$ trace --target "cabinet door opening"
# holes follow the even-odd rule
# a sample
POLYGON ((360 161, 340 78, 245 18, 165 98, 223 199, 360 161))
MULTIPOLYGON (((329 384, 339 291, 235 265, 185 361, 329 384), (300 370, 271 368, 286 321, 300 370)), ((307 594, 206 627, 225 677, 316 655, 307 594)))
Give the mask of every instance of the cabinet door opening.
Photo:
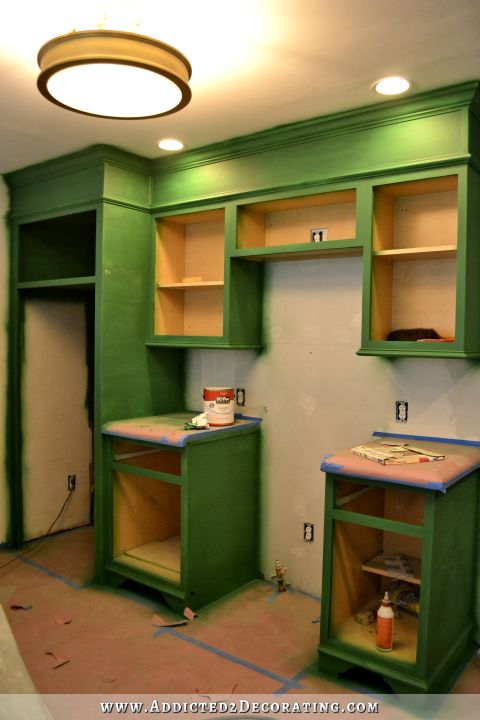
POLYGON ((355 190, 344 190, 316 195, 293 198, 264 201, 239 207, 238 236, 238 248, 256 248, 308 243, 314 244, 337 240, 346 240, 355 238, 356 232, 355 205, 355 190), (313 231, 318 231, 314 236, 313 231))
POLYGON ((225 236, 224 229, 224 210, 218 209, 156 219, 156 287, 155 310, 155 334, 181 336, 219 336, 223 335, 224 255, 225 236))
POLYGON ((436 178, 387 185, 374 188, 372 302, 370 335, 372 340, 410 340, 408 336, 390 336, 391 331, 417 328, 434 330, 440 339, 452 342, 455 338, 457 267, 456 261, 458 228, 457 176, 436 178))
POLYGON ((416 662, 419 622, 418 609, 420 605, 421 567, 422 544, 420 538, 385 531, 380 529, 336 520, 333 538, 333 564, 330 631, 331 637, 365 651, 376 653, 376 623, 365 625, 359 622, 359 613, 369 610, 377 610, 385 590, 393 590, 400 582, 411 598, 418 598, 418 602, 410 601, 410 612, 398 604, 396 608, 398 616, 394 622, 393 651, 388 655, 393 659, 412 664, 416 662), (407 558, 413 575, 407 580, 404 569, 401 573, 391 567, 391 556, 407 558))
POLYGON ((157 576, 172 583, 180 584, 181 576, 181 489, 179 485, 128 473, 117 471, 114 474, 113 512, 113 554, 114 560, 157 576))

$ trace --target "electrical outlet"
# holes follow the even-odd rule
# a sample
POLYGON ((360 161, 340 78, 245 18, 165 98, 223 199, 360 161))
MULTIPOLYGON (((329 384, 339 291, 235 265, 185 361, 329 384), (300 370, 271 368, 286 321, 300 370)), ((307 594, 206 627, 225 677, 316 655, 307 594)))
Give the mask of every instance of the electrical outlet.
POLYGON ((408 419, 408 402, 404 400, 398 400, 395 404, 395 417, 396 421, 402 423, 406 423, 408 419))
POLYGON ((76 486, 76 475, 74 474, 72 475, 68 475, 67 482, 67 487, 68 491, 72 491, 75 490, 76 486))
POLYGON ((241 407, 245 407, 245 389, 243 388, 237 388, 236 391, 236 404, 241 407))
POLYGON ((306 522, 303 527, 303 533, 304 541, 308 543, 310 543, 314 542, 314 525, 315 524, 306 522))

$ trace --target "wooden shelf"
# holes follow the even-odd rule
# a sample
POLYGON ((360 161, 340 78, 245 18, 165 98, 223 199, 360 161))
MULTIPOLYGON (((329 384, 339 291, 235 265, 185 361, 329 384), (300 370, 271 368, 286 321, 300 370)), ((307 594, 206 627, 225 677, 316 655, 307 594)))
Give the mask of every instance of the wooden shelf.
POLYGON ((374 251, 372 256, 376 257, 389 259, 393 261, 431 259, 452 258, 456 257, 457 249, 455 245, 450 245, 446 246, 439 246, 415 248, 400 248, 374 251))
POLYGON ((370 560, 363 563, 361 565, 362 570, 387 577, 398 579, 417 585, 421 585, 421 563, 420 559, 412 557, 406 557, 412 569, 414 576, 401 574, 402 573, 390 570, 385 565, 382 554, 378 554, 370 560))
POLYGON ((84 276, 82 277, 73 277, 49 280, 27 281, 17 283, 17 289, 21 290, 36 289, 63 288, 68 289, 77 288, 81 289, 95 286, 95 276, 84 276))
POLYGON ((218 281, 202 281, 198 282, 176 283, 157 283, 157 287, 160 289, 171 289, 178 290, 199 289, 213 287, 224 287, 224 280, 220 280, 218 281))
POLYGON ((355 239, 347 239, 343 240, 327 240, 320 243, 301 243, 282 246, 280 250, 278 247, 241 248, 233 251, 232 257, 241 258, 259 262, 274 261, 288 261, 326 257, 346 257, 361 256, 363 252, 363 242, 355 239))

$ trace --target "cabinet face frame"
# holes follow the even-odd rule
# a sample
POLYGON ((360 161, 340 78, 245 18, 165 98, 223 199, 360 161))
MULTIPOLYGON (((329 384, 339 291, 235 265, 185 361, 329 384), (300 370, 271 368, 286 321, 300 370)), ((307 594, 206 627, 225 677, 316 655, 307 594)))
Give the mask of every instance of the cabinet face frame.
MULTIPOLYGON (((478 333, 468 335, 468 311, 466 297, 478 295, 478 285, 479 273, 468 266, 467 257, 469 253, 467 231, 467 208, 470 191, 468 185, 470 169, 465 166, 454 166, 447 168, 398 175, 369 182, 366 192, 370 209, 369 230, 371 240, 365 251, 362 335, 362 345, 357 354, 375 354, 388 356, 459 357, 479 357, 480 347, 476 347, 478 333), (417 277, 412 281, 419 286, 422 272, 430 269, 432 289, 441 284, 435 281, 434 272, 437 264, 454 282, 450 288, 451 302, 445 301, 445 314, 450 313, 450 326, 455 338, 453 342, 389 341, 381 338, 393 327, 386 318, 391 316, 392 277, 392 266, 395 270, 397 277, 417 277), (457 233, 455 243, 443 239, 436 247, 429 242, 420 248, 393 247, 389 241, 381 242, 377 223, 393 222, 392 213, 388 211, 388 202, 393 203, 396 195, 402 197, 402 183, 407 191, 413 189, 413 205, 416 201, 416 197, 429 196, 428 188, 432 188, 433 192, 445 192, 448 199, 455 190, 453 183, 447 178, 457 178, 457 233), (378 197, 383 201, 380 205, 379 217, 378 197), (423 191, 419 196, 415 188, 423 191), (388 220, 380 216, 387 215, 388 220)), ((420 317, 411 327, 429 327, 428 320, 424 321, 420 317)), ((430 295, 424 290, 424 302, 428 303, 430 295)), ((445 289, 444 283, 438 292, 445 289)), ((471 228, 468 235, 474 235, 471 228)), ((418 246, 418 236, 415 242, 418 246)))
MULTIPOLYGON (((105 529, 102 533, 105 544, 103 561, 107 568, 122 575, 175 595, 182 596, 185 590, 185 579, 188 575, 187 563, 188 551, 188 487, 185 481, 186 470, 182 451, 140 441, 104 436, 105 467, 102 502, 104 509, 103 521, 105 529), (158 482, 166 486, 170 485, 173 494, 178 494, 178 503, 180 534, 180 579, 175 579, 171 574, 156 570, 154 564, 149 568, 146 562, 143 567, 134 567, 135 563, 128 564, 121 561, 116 557, 115 519, 116 493, 115 485, 119 481, 127 484, 129 476, 137 486, 145 479, 145 484, 158 482), (148 467, 149 452, 152 458, 159 454, 170 454, 173 462, 167 462, 167 471, 153 470, 148 467), (122 459, 122 453, 117 460, 114 450, 123 446, 125 457, 131 454, 131 459, 122 459), (124 477, 119 478, 118 474, 124 473, 124 477)), ((141 523, 141 516, 137 521, 141 523)), ((100 574, 104 573, 101 567, 100 574)))
MULTIPOLYGON (((319 649, 328 651, 330 647, 333 655, 347 655, 361 665, 381 674, 396 676, 404 674, 414 679, 426 675, 426 652, 429 630, 428 626, 430 599, 430 586, 428 579, 432 565, 432 532, 434 517, 435 492, 420 489, 395 485, 393 491, 418 495, 423 499, 423 523, 419 525, 389 518, 382 518, 378 513, 370 515, 366 512, 345 511, 337 504, 335 489, 336 483, 345 482, 355 484, 360 489, 369 484, 365 479, 327 474, 325 497, 324 558, 322 581, 322 599, 319 649), (333 603, 335 527, 336 523, 348 524, 359 529, 374 530, 408 536, 422 545, 421 572, 420 615, 418 619, 416 658, 414 663, 396 659, 394 653, 381 653, 376 650, 373 638, 371 648, 366 649, 356 645, 350 644, 343 639, 337 639, 331 631, 331 624, 335 609, 333 603)), ((393 485, 376 481, 372 485, 376 488, 383 488, 387 493, 393 485)))

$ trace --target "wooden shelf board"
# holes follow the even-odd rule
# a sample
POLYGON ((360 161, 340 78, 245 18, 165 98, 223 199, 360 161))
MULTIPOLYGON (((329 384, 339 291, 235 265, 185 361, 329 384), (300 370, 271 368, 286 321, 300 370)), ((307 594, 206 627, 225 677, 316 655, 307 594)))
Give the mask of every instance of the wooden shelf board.
POLYGON ((74 277, 54 279, 30 281, 21 281, 17 283, 17 289, 32 289, 55 288, 69 288, 79 286, 83 287, 94 286, 95 282, 95 276, 81 276, 79 277, 74 277))
POLYGON ((324 257, 359 256, 363 253, 363 241, 348 239, 346 240, 328 240, 321 243, 301 243, 282 246, 263 246, 247 248, 239 248, 232 253, 232 258, 242 258, 257 261, 280 260, 297 260, 315 257, 319 258, 324 257))
POLYGON ((440 245, 438 246, 394 249, 390 249, 374 251, 374 257, 379 258, 383 258, 395 260, 430 259, 439 259, 456 257, 457 249, 455 245, 440 245))
MULTIPOLYGON (((381 658, 404 662, 412 665, 416 663, 418 630, 419 622, 418 618, 401 610, 401 617, 394 620, 393 639, 393 650, 385 653, 376 649, 376 623, 365 626, 356 622, 353 616, 343 623, 332 636, 337 640, 365 651, 370 651, 381 658)), ((378 606, 376 597, 362 609, 367 609, 378 606)))
POLYGON ((218 281, 203 281, 187 283, 157 283, 157 287, 160 289, 168 289, 179 290, 198 289, 212 287, 224 287, 224 281, 220 280, 218 281))
POLYGON ((401 574, 386 568, 384 563, 382 554, 379 554, 370 560, 361 564, 361 568, 365 571, 384 576, 403 580, 416 585, 421 585, 421 562, 418 558, 406 557, 411 567, 415 577, 401 574))
POLYGON ((125 551, 122 555, 115 557, 115 561, 121 562, 143 570, 159 576, 171 581, 180 582, 180 536, 173 536, 163 541, 154 541, 125 551))

